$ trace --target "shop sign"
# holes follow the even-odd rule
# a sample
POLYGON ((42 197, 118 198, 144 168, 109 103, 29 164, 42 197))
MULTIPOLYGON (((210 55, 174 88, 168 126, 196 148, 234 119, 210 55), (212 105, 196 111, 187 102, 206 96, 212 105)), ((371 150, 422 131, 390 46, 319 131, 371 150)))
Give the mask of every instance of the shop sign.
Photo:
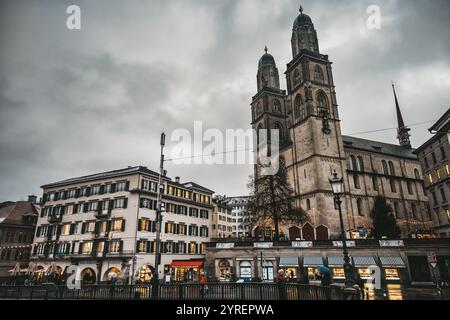
POLYGON ((403 247, 404 245, 404 244, 403 240, 379 240, 379 243, 380 247, 403 247))
POLYGON ((234 248, 235 244, 236 243, 216 243, 216 248, 223 249, 229 249, 234 248))
POLYGON ((271 248, 273 247, 273 243, 271 242, 255 242, 254 244, 254 248, 271 248))
MULTIPOLYGON (((333 241, 333 246, 336 247, 343 247, 343 241, 333 241)), ((348 247, 355 247, 356 245, 355 241, 346 241, 347 248, 348 247)))
POLYGON ((312 248, 313 246, 313 242, 311 241, 292 241, 292 247, 295 248, 312 248))

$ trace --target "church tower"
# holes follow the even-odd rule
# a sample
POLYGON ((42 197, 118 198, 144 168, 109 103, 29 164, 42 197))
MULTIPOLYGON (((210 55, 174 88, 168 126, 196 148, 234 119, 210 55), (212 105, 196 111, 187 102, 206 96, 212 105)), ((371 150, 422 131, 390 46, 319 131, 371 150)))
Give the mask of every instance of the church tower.
POLYGON ((411 129, 406 126, 405 125, 401 112, 398 100, 396 93, 394 84, 392 84, 394 95, 396 107, 397 119, 398 124, 397 133, 398 133, 397 137, 399 141, 400 146, 411 149, 410 135, 409 132, 411 129))
POLYGON ((288 133, 286 123, 286 91, 280 89, 280 83, 278 69, 276 65, 274 57, 268 53, 268 49, 266 45, 265 52, 259 61, 257 75, 257 93, 252 99, 251 107, 252 113, 252 127, 257 130, 264 129, 278 129, 280 138, 280 147, 285 146, 288 142, 288 133))

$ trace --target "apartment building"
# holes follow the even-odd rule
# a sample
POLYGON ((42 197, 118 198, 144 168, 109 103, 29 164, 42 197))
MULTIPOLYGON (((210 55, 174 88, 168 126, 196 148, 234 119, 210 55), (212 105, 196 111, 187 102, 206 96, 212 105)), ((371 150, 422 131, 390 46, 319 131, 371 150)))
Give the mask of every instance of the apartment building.
POLYGON ((424 184, 431 210, 431 214, 433 221, 433 227, 434 233, 440 237, 445 238, 450 237, 450 190, 449 186, 450 180, 450 169, 449 165, 450 149, 449 137, 450 121, 450 108, 445 113, 429 130, 434 136, 431 138, 415 151, 419 159, 425 178, 424 184))
POLYGON ((235 219, 235 225, 233 229, 235 232, 234 237, 251 237, 252 220, 247 210, 247 205, 249 197, 247 196, 238 196, 236 197, 228 197, 223 201, 230 207, 231 207, 233 219, 235 219))
POLYGON ((232 208, 225 203, 225 197, 214 197, 213 200, 214 208, 212 218, 212 232, 213 230, 212 238, 229 238, 236 237, 236 218, 232 212, 232 208))
MULTIPOLYGON (((42 210, 37 225, 32 258, 36 260, 38 274, 44 275, 49 268, 63 278, 67 275, 64 269, 70 265, 77 265, 76 279, 84 283, 97 283, 107 281, 114 272, 122 283, 151 281, 154 273, 156 242, 156 215, 158 180, 158 173, 142 166, 137 166, 60 181, 44 185, 42 210)), ((212 191, 193 182, 180 183, 179 177, 173 180, 165 176, 161 187, 164 211, 162 215, 161 237, 159 278, 168 281, 197 281, 203 272, 203 263, 205 251, 205 243, 209 241, 212 211, 212 191)))

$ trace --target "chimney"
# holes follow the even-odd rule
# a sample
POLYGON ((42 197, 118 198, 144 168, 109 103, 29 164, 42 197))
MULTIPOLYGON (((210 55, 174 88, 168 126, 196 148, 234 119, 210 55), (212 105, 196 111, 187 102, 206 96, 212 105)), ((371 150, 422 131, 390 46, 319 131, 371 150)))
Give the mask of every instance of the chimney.
POLYGON ((179 184, 180 182, 180 177, 178 176, 175 177, 175 182, 179 184))
POLYGON ((28 198, 28 202, 30 202, 34 204, 36 204, 37 198, 37 196, 33 195, 29 195, 28 198))

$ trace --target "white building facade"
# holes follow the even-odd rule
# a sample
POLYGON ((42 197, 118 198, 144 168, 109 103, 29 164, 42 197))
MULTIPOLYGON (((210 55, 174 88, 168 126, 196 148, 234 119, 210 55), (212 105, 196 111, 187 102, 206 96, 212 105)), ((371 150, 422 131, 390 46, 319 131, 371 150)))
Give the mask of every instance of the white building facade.
MULTIPOLYGON (((88 284, 108 281, 111 274, 115 273, 123 283, 138 282, 150 282, 154 273, 156 242, 156 214, 158 174, 145 167, 139 166, 61 181, 43 186, 43 206, 37 225, 32 257, 42 275, 51 267, 64 279, 66 267, 76 265, 76 279, 88 284)), ((161 262, 159 266, 159 278, 172 281, 198 281, 203 275, 203 262, 206 247, 205 243, 210 240, 212 213, 212 191, 192 182, 180 183, 178 177, 175 181, 163 176, 163 200, 164 208, 161 230, 161 262)))

